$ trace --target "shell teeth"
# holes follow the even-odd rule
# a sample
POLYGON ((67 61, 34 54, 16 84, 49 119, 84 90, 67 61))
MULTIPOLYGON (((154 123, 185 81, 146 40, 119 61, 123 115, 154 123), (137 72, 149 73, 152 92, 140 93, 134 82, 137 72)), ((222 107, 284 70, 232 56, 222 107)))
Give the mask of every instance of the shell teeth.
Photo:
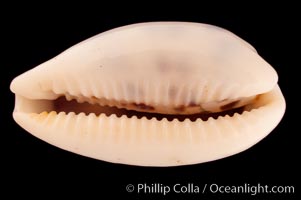
POLYGON ((67 80, 63 83, 65 83, 64 87, 66 88, 66 92, 65 92, 66 94, 71 96, 76 94, 77 92, 75 90, 74 78, 73 78, 71 74, 70 74, 67 82, 67 80))
MULTIPOLYGON (((88 83, 83 84, 78 91, 75 91, 76 85, 81 85, 74 79, 68 82, 64 81, 53 82, 53 91, 56 95, 60 96, 64 95, 68 101, 75 99, 79 103, 87 102, 91 104, 98 104, 102 106, 108 105, 109 106, 115 106, 119 108, 124 108, 117 102, 129 102, 142 103, 148 105, 158 106, 162 109, 171 109, 174 107, 187 106, 192 102, 196 104, 203 103, 205 110, 216 112, 219 112, 219 101, 230 100, 230 99, 234 100, 235 94, 239 89, 235 86, 224 86, 225 84, 217 82, 213 83, 209 82, 184 84, 180 84, 176 87, 168 82, 164 83, 160 83, 156 86, 150 84, 150 82, 145 80, 141 81, 137 80, 136 84, 127 84, 129 83, 122 84, 117 81, 115 82, 104 80, 106 84, 102 84, 103 89, 96 90, 94 86, 87 81, 88 83), (218 99, 213 104, 209 102, 208 107, 206 102, 211 99, 218 99), (56 84, 62 84, 60 88, 56 84)), ((246 88, 238 88, 242 91, 246 90, 246 88)), ((172 109, 170 112, 174 112, 172 109)))
POLYGON ((121 93, 123 98, 124 98, 125 101, 129 101, 130 98, 129 97, 127 91, 127 84, 122 84, 121 87, 121 92, 119 93, 121 93))
POLYGON ((148 81, 144 80, 141 85, 142 85, 142 87, 141 92, 142 90, 145 94, 143 100, 142 98, 143 102, 144 102, 149 105, 150 105, 152 101, 151 100, 150 95, 151 97, 150 87, 150 83, 148 81))
POLYGON ((71 101, 73 98, 74 100, 73 96, 72 96, 69 94, 65 94, 65 97, 67 101, 71 101))
POLYGON ((95 85, 95 81, 97 85, 97 80, 96 82, 95 80, 93 85, 93 80, 89 79, 88 80, 92 94, 92 96, 93 96, 97 98, 101 97, 100 96, 100 92, 99 87, 98 89, 95 85))
MULTIPOLYGON (((234 132, 239 133, 243 131, 243 129, 251 129, 246 121, 246 120, 257 121, 255 116, 259 114, 255 110, 250 112, 246 111, 241 115, 237 114, 231 117, 227 115, 226 116, 215 119, 211 117, 206 121, 202 121, 201 119, 197 119, 194 123, 188 119, 181 122, 176 119, 169 121, 165 118, 158 120, 155 118, 148 119, 145 117, 140 118, 140 119, 136 116, 128 117, 124 115, 119 117, 115 114, 108 116, 101 114, 97 117, 93 112, 88 115, 84 113, 75 114, 74 112, 70 112, 67 114, 63 112, 56 113, 58 112, 53 111, 49 113, 47 112, 43 112, 39 114, 32 114, 32 117, 42 125, 56 127, 61 127, 70 128, 72 125, 74 129, 80 132, 85 132, 85 128, 90 127, 86 124, 98 124, 93 122, 96 120, 100 120, 104 119, 109 120, 108 126, 113 127, 115 126, 116 121, 122 123, 122 130, 128 123, 126 122, 130 121, 129 127, 138 129, 149 126, 149 125, 154 132, 159 131, 161 135, 166 136, 170 134, 179 136, 180 134, 185 133, 189 138, 193 138, 196 133, 204 132, 209 134, 214 133, 221 134, 221 129, 230 130, 226 132, 234 132), (220 125, 217 128, 217 122, 220 125), (157 125, 160 125, 160 127, 156 128, 157 125), (197 129, 198 131, 194 130, 197 129)), ((148 132, 147 130, 144 131, 148 132)))
MULTIPOLYGON (((231 155, 247 148, 255 142, 263 138, 268 132, 263 127, 272 120, 277 120, 277 117, 273 118, 275 113, 266 112, 279 104, 269 104, 269 105, 250 111, 246 111, 241 114, 235 114, 231 117, 228 115, 216 119, 210 118, 205 122, 198 118, 194 123, 187 119, 181 122, 177 120, 169 121, 165 118, 160 121, 154 118, 150 119, 143 117, 139 119, 135 116, 129 118, 126 116, 119 117, 113 114, 109 116, 102 114, 98 116, 92 113, 88 115, 81 113, 77 115, 74 113, 55 112, 35 114, 30 115, 35 123, 30 122, 33 133, 51 143, 64 148, 68 150, 92 157, 114 162, 121 162, 139 165, 149 165, 162 166, 186 164, 198 162, 203 162, 231 155)), ((28 118, 28 115, 22 115, 28 118)))

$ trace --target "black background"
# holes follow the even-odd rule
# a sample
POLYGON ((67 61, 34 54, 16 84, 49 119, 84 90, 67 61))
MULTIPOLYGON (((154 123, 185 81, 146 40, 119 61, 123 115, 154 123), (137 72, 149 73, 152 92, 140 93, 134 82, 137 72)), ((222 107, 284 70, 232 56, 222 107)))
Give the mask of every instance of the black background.
MULTIPOLYGON (((158 8, 146 10, 147 5, 137 7, 134 12, 124 8, 122 12, 103 6, 97 7, 93 11, 84 7, 80 9, 62 8, 58 5, 49 8, 47 4, 38 8, 24 9, 21 4, 18 9, 10 7, 8 14, 2 13, 1 19, 2 29, 1 84, 2 97, 1 104, 1 120, 2 124, 1 139, 2 170, 1 174, 4 185, 3 192, 13 188, 15 192, 8 192, 13 197, 17 195, 37 195, 35 191, 41 191, 45 194, 60 198, 62 194, 69 196, 75 196, 79 194, 94 195, 95 199, 102 199, 104 194, 116 195, 121 194, 125 197, 143 199, 146 195, 126 192, 125 186, 130 183, 135 185, 139 183, 161 183, 166 185, 193 183, 197 185, 216 183, 222 185, 239 185, 244 184, 295 185, 295 193, 298 193, 297 181, 299 176, 299 166, 300 156, 298 134, 298 123, 294 115, 296 107, 293 103, 295 93, 300 85, 299 80, 293 78, 293 71, 298 64, 293 49, 297 44, 297 34, 295 28, 297 26, 296 13, 287 8, 275 9, 271 8, 259 10, 260 5, 247 12, 243 7, 230 11, 226 9, 222 12, 216 10, 205 13, 207 7, 200 7, 194 11, 186 8, 175 10, 171 7, 159 12, 158 8), (161 168, 139 167, 108 163, 73 154, 50 145, 32 136, 16 124, 11 117, 14 105, 14 96, 9 90, 9 85, 12 79, 18 75, 55 56, 67 48, 98 33, 120 26, 135 23, 149 21, 187 21, 207 23, 223 27, 233 32, 253 45, 261 56, 271 64, 277 71, 279 75, 279 83, 287 102, 287 110, 282 121, 269 136, 251 148, 239 154, 223 159, 207 163, 188 166, 161 168)), ((211 197, 221 198, 222 194, 188 194, 189 196, 204 199, 211 197)), ((297 196, 290 194, 268 195, 272 198, 289 199, 297 196)), ((238 196, 246 198, 250 195, 227 195, 231 197, 238 196)), ((265 195, 257 195, 256 199, 261 199, 265 195)), ((177 198, 185 196, 177 194, 177 198)), ((163 195, 156 195, 158 199, 163 195)))

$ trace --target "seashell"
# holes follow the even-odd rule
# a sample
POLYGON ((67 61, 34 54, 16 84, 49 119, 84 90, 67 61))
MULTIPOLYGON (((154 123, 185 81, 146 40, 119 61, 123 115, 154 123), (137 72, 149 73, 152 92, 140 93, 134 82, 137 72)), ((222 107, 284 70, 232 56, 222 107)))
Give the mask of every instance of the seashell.
POLYGON ((226 157, 247 149, 258 142, 270 133, 280 121, 285 111, 285 100, 277 84, 278 78, 276 71, 260 57, 252 46, 229 31, 211 25, 185 22, 152 22, 125 26, 102 33, 73 46, 52 59, 15 78, 11 84, 11 91, 15 93, 15 108, 12 116, 18 124, 33 135, 53 145, 78 154, 110 162, 146 166, 168 166, 183 165, 206 162, 226 157))

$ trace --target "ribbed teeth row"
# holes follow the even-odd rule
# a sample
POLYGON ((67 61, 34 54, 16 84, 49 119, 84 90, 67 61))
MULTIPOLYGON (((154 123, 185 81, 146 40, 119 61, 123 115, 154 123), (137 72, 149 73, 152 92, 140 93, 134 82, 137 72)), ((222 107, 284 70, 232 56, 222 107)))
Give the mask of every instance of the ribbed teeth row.
MULTIPOLYGON (((257 122, 258 121, 256 117, 262 111, 258 110, 254 110, 253 112, 244 112, 242 115, 236 114, 232 117, 227 116, 216 119, 211 118, 205 122, 199 119, 195 122, 192 122, 188 119, 182 122, 177 120, 169 121, 165 118, 159 121, 154 118, 150 120, 144 117, 139 120, 136 116, 129 118, 125 116, 119 117, 113 114, 109 117, 102 114, 98 116, 94 114, 85 115, 84 113, 76 114, 71 112, 67 114, 63 112, 58 113, 54 112, 37 114, 31 114, 32 119, 36 120, 40 126, 50 128, 54 130, 59 130, 67 134, 71 133, 79 135, 79 139, 83 140, 98 135, 103 138, 97 141, 116 143, 114 142, 131 143, 144 145, 154 145, 153 142, 165 144, 166 143, 170 145, 178 143, 182 145, 191 144, 204 144, 213 142, 229 137, 225 133, 231 134, 234 137, 241 137, 241 132, 245 133, 244 137, 254 137, 253 135, 245 134, 255 132, 249 125, 257 122)), ((73 138, 78 138, 74 136, 73 138)))
POLYGON ((121 106, 117 103, 116 102, 118 101, 112 100, 105 100, 104 98, 100 99, 94 96, 90 97, 87 97, 82 95, 74 96, 67 93, 68 94, 64 94, 65 97, 67 101, 70 101, 75 100, 79 103, 84 103, 86 102, 93 105, 96 104, 100 105, 101 106, 114 106, 119 107, 121 106))
MULTIPOLYGON (((66 113, 62 112, 57 113, 56 111, 46 112, 46 111, 38 114, 36 113, 31 113, 30 116, 35 119, 46 124, 54 125, 58 123, 65 123, 70 119, 74 121, 81 121, 81 124, 84 124, 90 120, 102 119, 103 120, 111 120, 117 122, 121 122, 124 120, 132 120, 136 123, 142 123, 141 125, 142 127, 143 123, 157 122, 159 121, 163 123, 171 123, 175 125, 184 126, 184 128, 187 124, 187 128, 194 126, 199 126, 205 124, 217 123, 213 121, 218 121, 223 123, 225 121, 231 121, 233 127, 233 121, 235 121, 239 124, 243 123, 242 119, 251 115, 254 115, 261 111, 256 109, 251 112, 245 111, 241 114, 235 114, 231 117, 228 115, 224 116, 220 116, 216 119, 212 118, 213 117, 209 118, 207 122, 202 121, 201 119, 197 119, 197 121, 193 122, 188 119, 181 122, 176 119, 169 121, 165 118, 158 120, 154 117, 152 119, 148 119, 145 117, 140 118, 140 119, 136 116, 128 117, 124 115, 119 117, 115 114, 110 115, 109 117, 104 114, 96 115, 93 113, 88 114, 82 113, 76 114, 73 112, 66 113)), ((164 124, 162 128, 164 131, 164 124)), ((248 126, 246 123, 244 126, 248 126)), ((227 126, 227 124, 224 125, 227 126)))
POLYGON ((55 81, 52 81, 52 85, 50 89, 56 94, 68 94, 73 97, 94 97, 98 99, 113 99, 128 102, 143 103, 149 105, 158 105, 167 106, 171 105, 176 106, 187 106, 192 103, 200 104, 201 102, 206 103, 215 101, 217 102, 229 99, 237 99, 245 96, 244 93, 249 90, 239 85, 228 85, 217 81, 191 82, 189 83, 173 82, 166 81, 161 83, 154 80, 138 80, 134 82, 126 81, 122 83, 118 82, 118 80, 96 80, 85 79, 84 77, 77 77, 69 73, 68 80, 63 77, 57 76, 55 81))

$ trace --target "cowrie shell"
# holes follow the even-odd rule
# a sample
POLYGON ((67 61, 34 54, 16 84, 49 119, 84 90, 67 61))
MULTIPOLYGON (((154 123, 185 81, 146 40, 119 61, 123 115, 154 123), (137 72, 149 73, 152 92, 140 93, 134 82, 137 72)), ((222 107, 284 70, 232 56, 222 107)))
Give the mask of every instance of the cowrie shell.
POLYGON ((50 60, 15 78, 11 84, 11 90, 15 93, 16 99, 13 117, 18 124, 33 135, 53 145, 78 154, 110 162, 146 166, 169 166, 199 163, 215 160, 241 152, 255 144, 267 135, 277 126, 285 111, 285 100, 277 84, 278 78, 276 71, 265 61, 261 58, 252 46, 234 34, 224 29, 205 24, 182 22, 154 22, 130 25, 118 28, 102 33, 77 44, 50 60), (208 116, 204 120, 203 115, 208 116))

